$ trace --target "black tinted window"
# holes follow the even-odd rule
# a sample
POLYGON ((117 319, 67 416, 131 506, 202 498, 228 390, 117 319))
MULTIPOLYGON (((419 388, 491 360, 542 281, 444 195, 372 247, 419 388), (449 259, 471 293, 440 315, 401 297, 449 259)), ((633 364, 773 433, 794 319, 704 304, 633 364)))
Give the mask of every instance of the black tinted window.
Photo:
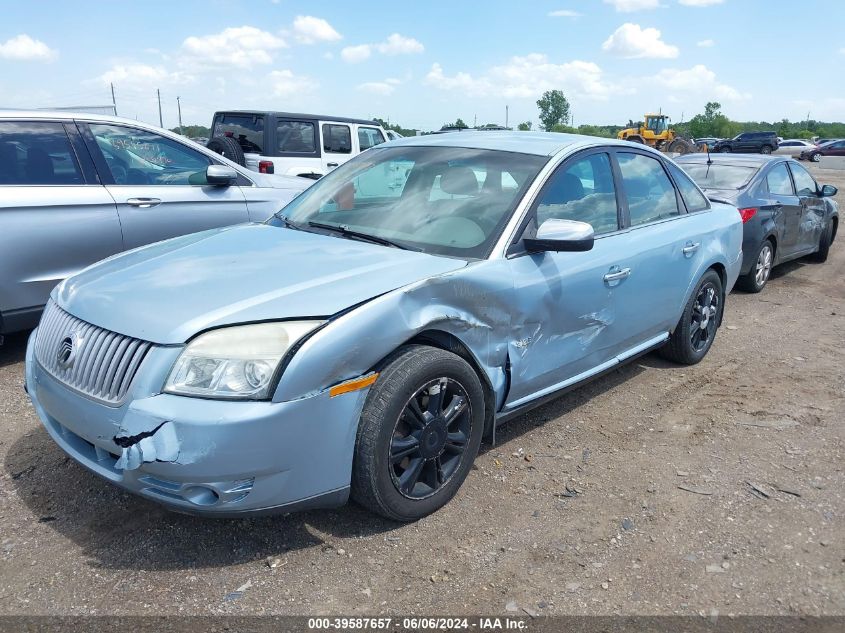
POLYGON ((351 132, 348 125, 328 124, 322 125, 323 137, 323 147, 326 152, 337 153, 351 153, 351 132))
POLYGON ((69 140, 61 123, 31 122, 1 122, 0 127, 0 185, 59 185, 82 184, 83 179, 69 140))
POLYGON ((263 153, 264 139, 264 117, 260 115, 236 114, 223 114, 216 117, 212 136, 229 136, 236 139, 245 153, 263 153))
POLYGON ((315 132, 315 124, 307 121, 279 120, 277 126, 277 148, 280 153, 288 153, 311 154, 316 153, 315 132))

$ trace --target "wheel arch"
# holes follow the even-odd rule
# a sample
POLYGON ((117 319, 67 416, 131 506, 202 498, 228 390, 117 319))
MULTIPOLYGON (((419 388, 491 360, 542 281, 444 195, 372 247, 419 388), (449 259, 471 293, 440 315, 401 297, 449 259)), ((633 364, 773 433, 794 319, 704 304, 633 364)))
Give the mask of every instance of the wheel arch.
POLYGON ((436 348, 453 353, 460 357, 467 362, 479 378, 484 392, 485 420, 485 434, 491 430, 495 415, 497 398, 495 391, 488 375, 475 355, 467 344, 454 334, 446 331, 433 328, 429 328, 419 332, 407 340, 380 360, 374 367, 375 370, 385 366, 399 353, 401 349, 409 345, 418 344, 436 348))
POLYGON ((838 228, 838 216, 835 215, 831 217, 832 229, 831 239, 831 243, 833 243, 836 237, 838 228))

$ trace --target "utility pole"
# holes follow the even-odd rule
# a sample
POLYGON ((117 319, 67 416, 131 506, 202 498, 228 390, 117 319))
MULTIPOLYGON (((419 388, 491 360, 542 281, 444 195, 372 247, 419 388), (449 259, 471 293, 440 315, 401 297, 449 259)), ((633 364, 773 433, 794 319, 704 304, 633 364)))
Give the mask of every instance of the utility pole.
POLYGON ((161 103, 160 91, 161 90, 157 89, 157 94, 158 104, 160 123, 160 127, 164 128, 163 127, 163 120, 162 116, 161 103))
POLYGON ((180 98, 181 97, 177 96, 177 104, 178 116, 179 134, 183 136, 182 124, 181 109, 180 98))
POLYGON ((507 104, 505 110, 506 110, 505 115, 506 113, 505 121, 505 125, 506 129, 508 127, 509 115, 509 107, 507 104))
POLYGON ((117 112, 116 105, 115 95, 113 83, 110 83, 111 94, 112 100, 113 105, 114 115, 117 116, 117 112))

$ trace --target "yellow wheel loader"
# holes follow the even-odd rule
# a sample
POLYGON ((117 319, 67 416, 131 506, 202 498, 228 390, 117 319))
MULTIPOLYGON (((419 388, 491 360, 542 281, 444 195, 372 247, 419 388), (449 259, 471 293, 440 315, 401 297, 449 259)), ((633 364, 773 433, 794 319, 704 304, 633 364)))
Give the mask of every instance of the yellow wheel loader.
POLYGON ((670 128, 668 115, 658 114, 645 114, 642 122, 635 123, 629 120, 629 127, 618 132, 617 138, 651 146, 661 151, 684 154, 700 151, 696 144, 687 139, 676 134, 674 130, 670 128))

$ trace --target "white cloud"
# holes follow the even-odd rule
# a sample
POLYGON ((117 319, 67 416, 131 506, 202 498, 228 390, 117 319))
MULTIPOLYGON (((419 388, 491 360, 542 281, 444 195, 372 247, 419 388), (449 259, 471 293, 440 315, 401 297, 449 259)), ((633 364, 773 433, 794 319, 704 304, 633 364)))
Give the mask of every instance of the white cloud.
POLYGON ((681 5, 696 7, 705 7, 720 4, 724 2, 724 0, 678 0, 681 5))
POLYGON ((613 5, 618 12, 634 12, 642 10, 651 10, 660 7, 660 0, 604 0, 605 3, 613 5))
POLYGON ((385 41, 374 44, 364 44, 345 47, 341 52, 341 56, 343 60, 349 63, 358 63, 370 58, 373 52, 377 52, 386 55, 392 56, 406 54, 415 54, 424 52, 424 45, 415 39, 403 36, 397 33, 393 33, 385 41))
POLYGON ((312 16, 298 16, 294 19, 293 26, 294 37, 300 42, 304 44, 311 44, 322 41, 327 42, 340 40, 342 37, 326 20, 312 16))
POLYGON ((637 24, 625 23, 616 30, 602 45, 603 50, 615 55, 627 58, 676 58, 680 52, 677 47, 666 43, 660 39, 661 33, 657 28, 642 28, 637 24))
POLYGON ((743 101, 751 98, 750 94, 744 93, 733 87, 718 81, 715 73, 703 65, 696 65, 691 68, 683 70, 679 69, 663 69, 654 78, 657 84, 670 91, 677 93, 700 95, 710 100, 729 101, 743 101))
POLYGON ((416 54, 424 52, 424 46, 416 39, 403 36, 397 33, 393 33, 383 42, 375 45, 376 50, 383 54, 389 55, 416 54))
POLYGON ((583 14, 573 10, 567 10, 558 10, 550 11, 547 15, 550 17, 563 17, 574 18, 579 17, 583 14))
POLYGON ((313 92, 318 88, 319 84, 310 77, 297 75, 289 70, 274 70, 267 75, 268 85, 274 97, 294 97, 313 92))
POLYGON ((194 78, 179 72, 172 72, 161 66, 154 66, 137 63, 129 63, 127 64, 116 64, 109 70, 97 77, 98 81, 104 84, 119 83, 123 86, 154 86, 191 81, 194 78))
POLYGON ((341 56, 343 60, 349 63, 357 63, 367 60, 371 55, 371 46, 367 44, 346 47, 341 50, 341 56))
POLYGON ((273 51, 288 46, 284 40, 266 31, 250 26, 229 27, 219 33, 202 36, 190 36, 182 43, 183 55, 183 62, 190 67, 224 66, 242 68, 250 68, 254 66, 273 63, 273 51))
POLYGON ((561 89, 571 97, 582 97, 603 100, 620 90, 604 80, 601 68, 594 63, 577 60, 561 64, 551 63, 544 54, 530 54, 525 56, 513 56, 506 64, 492 67, 478 78, 462 71, 450 76, 445 74, 441 65, 435 62, 425 79, 425 83, 441 90, 462 92, 474 96, 496 96, 510 98, 536 98, 546 90, 561 89))
POLYGON ((43 42, 32 38, 26 34, 20 34, 0 44, 0 58, 23 61, 49 61, 53 59, 57 56, 57 51, 53 50, 43 42))
POLYGON ((400 80, 392 78, 385 79, 387 80, 376 82, 366 82, 358 85, 357 89, 361 91, 381 96, 388 96, 394 92, 397 85, 401 84, 400 80))
POLYGON ((706 48, 713 47, 715 44, 714 40, 710 39, 705 39, 700 41, 699 41, 695 44, 699 47, 706 48))

